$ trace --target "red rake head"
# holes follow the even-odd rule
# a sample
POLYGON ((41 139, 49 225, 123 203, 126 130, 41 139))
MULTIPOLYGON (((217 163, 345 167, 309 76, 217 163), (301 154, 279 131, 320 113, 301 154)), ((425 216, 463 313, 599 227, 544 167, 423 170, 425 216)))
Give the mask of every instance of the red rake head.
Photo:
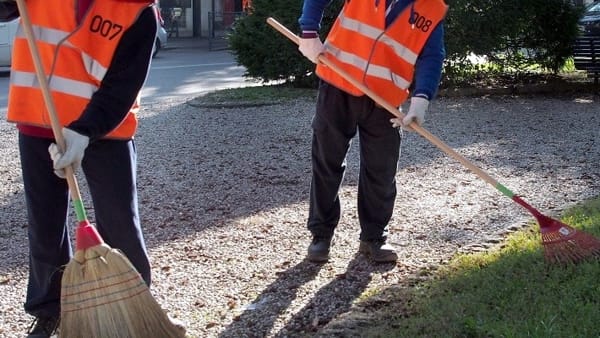
POLYGON ((539 224, 542 237, 542 242, 544 249, 544 255, 547 262, 554 263, 576 263, 593 257, 600 258, 600 240, 591 235, 573 228, 561 222, 546 216, 540 214, 535 216, 539 224))

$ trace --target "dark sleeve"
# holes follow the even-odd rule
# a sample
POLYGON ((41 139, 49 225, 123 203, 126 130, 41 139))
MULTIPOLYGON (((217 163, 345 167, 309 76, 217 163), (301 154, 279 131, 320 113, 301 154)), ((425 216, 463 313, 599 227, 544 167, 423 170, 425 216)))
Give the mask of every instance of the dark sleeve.
POLYGON ((92 141, 104 136, 114 129, 123 121, 136 99, 146 79, 150 67, 151 57, 157 29, 157 24, 153 7, 143 10, 138 19, 124 34, 116 49, 115 54, 98 90, 94 93, 89 103, 78 120, 72 122, 68 127, 79 133, 90 137, 92 141))
POLYGON ((10 21, 20 16, 19 15, 17 4, 15 1, 1 1, 0 4, 0 22, 3 22, 10 21))

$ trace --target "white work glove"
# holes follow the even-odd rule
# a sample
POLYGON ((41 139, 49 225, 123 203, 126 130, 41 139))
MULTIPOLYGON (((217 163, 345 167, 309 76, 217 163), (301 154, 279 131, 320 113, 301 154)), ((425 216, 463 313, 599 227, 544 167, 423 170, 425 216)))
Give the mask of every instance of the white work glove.
POLYGON ((89 143, 89 137, 80 134, 68 128, 62 128, 62 132, 65 142, 65 151, 63 155, 60 151, 56 143, 51 144, 48 149, 50 156, 53 161, 54 173, 61 178, 66 178, 65 167, 72 166, 74 172, 80 167, 85 151, 89 143))
POLYGON ((299 38, 299 51, 307 58, 314 63, 318 63, 318 57, 324 50, 324 46, 317 34, 314 32, 315 37, 307 38, 299 38))
POLYGON ((413 130, 409 126, 413 120, 416 124, 421 125, 424 121, 424 117, 429 105, 429 100, 422 97, 412 97, 411 99, 408 113, 405 115, 403 119, 398 118, 394 118, 390 120, 394 128, 401 127, 406 130, 413 130))

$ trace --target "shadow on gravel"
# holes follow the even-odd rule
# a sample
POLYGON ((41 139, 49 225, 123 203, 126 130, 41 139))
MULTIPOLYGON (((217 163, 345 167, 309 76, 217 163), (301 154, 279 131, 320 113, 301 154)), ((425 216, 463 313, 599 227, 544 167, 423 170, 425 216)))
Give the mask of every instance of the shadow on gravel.
MULTIPOLYGON (((464 264, 454 263, 452 272, 428 279, 414 280, 410 285, 393 285, 380 290, 376 295, 357 305, 342 318, 330 324, 326 333, 320 332, 319 337, 392 337, 396 338, 435 337, 600 337, 597 278, 600 273, 600 262, 593 256, 577 264, 559 265, 546 264, 540 247, 517 248, 512 244, 505 247, 494 259, 474 257, 464 260, 464 264)), ((590 224, 585 230, 592 234, 599 234, 600 224, 590 224)))
POLYGON ((166 113, 145 118, 141 124, 147 126, 140 131, 137 140, 139 160, 140 205, 151 245, 158 245, 162 242, 172 240, 174 235, 179 238, 220 226, 229 226, 231 222, 284 206, 302 202, 307 198, 310 181, 310 142, 309 115, 296 111, 281 112, 269 106, 238 109, 199 109, 182 104, 166 113))
MULTIPOLYGON (((206 247, 198 246, 198 250, 208 255, 207 264, 221 264, 221 257, 212 257, 210 247, 234 243, 236 251, 246 249, 261 253, 260 238, 279 235, 280 242, 298 242, 284 229, 289 225, 303 230, 306 214, 305 210, 310 182, 310 124, 315 104, 304 104, 225 109, 199 109, 185 105, 173 106, 155 112, 151 106, 144 108, 137 137, 140 210, 148 246, 151 250, 164 246, 178 259, 186 258, 177 245, 195 236, 206 241, 206 247)), ((524 193, 526 198, 543 212, 599 191, 600 169, 598 96, 568 97, 485 97, 462 99, 441 99, 433 105, 425 126, 431 132, 517 193, 524 193)), ((508 201, 490 187, 480 188, 481 181, 439 151, 429 151, 433 146, 419 136, 412 134, 404 142, 398 174, 398 206, 419 206, 421 213, 397 207, 393 237, 404 244, 424 245, 441 240, 453 244, 450 250, 514 222, 515 213, 508 213, 497 200, 508 201), (485 212, 485 216, 470 224, 471 218, 485 212), (433 225, 443 229, 444 233, 429 231, 433 225)), ((276 335, 282 338, 293 333, 314 334, 335 316, 348 311, 355 300, 372 280, 372 274, 384 272, 387 267, 368 267, 363 258, 355 257, 348 265, 346 272, 320 288, 314 296, 276 335)), ((242 337, 246 328, 256 328, 262 335, 273 331, 277 320, 284 315, 304 284, 311 283, 319 273, 321 266, 302 262, 291 268, 268 278, 274 279, 254 301, 255 309, 248 308, 224 330, 221 337, 242 337)), ((0 273, 12 275, 14 269, 26 270, 26 247, 25 210, 18 173, 0 171, 0 184, 18 187, 3 196, 0 220, 0 273)), ((349 155, 345 186, 356 186, 358 167, 356 139, 349 155)), ((15 155, 0 146, 1 157, 5 159, 15 155)), ((355 202, 347 194, 341 197, 355 208, 355 202)), ((91 201, 84 188, 84 205, 91 206, 91 201)), ((94 221, 93 210, 88 210, 90 220, 94 221)))
MULTIPOLYGON (((231 221, 269 210, 306 201, 310 182, 310 123, 314 105, 294 105, 225 109, 199 109, 184 104, 156 113, 152 107, 144 107, 149 115, 141 118, 140 129, 135 139, 138 150, 138 178, 141 216, 149 247, 158 246, 163 243, 211 228, 228 225, 231 221)), ((514 176, 535 175, 536 185, 556 183, 557 177, 567 184, 574 179, 594 190, 600 175, 597 167, 599 135, 596 126, 600 125, 597 96, 583 94, 563 97, 488 97, 453 99, 442 98, 434 103, 425 126, 430 131, 478 166, 519 194, 527 194, 526 187, 512 186, 506 180, 514 176), (523 134, 535 134, 536 138, 523 138, 523 134)), ((461 166, 440 151, 424 152, 424 148, 435 147, 418 135, 411 133, 404 140, 398 173, 399 203, 415 189, 427 190, 446 199, 459 188, 471 182, 457 182, 455 178, 440 176, 436 181, 438 186, 420 185, 418 174, 423 171, 428 175, 438 169, 461 166)), ((25 208, 21 191, 16 191, 10 196, 4 197, 0 218, 0 242, 4 250, 15 250, 7 243, 24 242, 25 208)), ((354 140, 348 159, 348 166, 344 186, 354 186, 357 182, 358 162, 356 149, 358 141, 354 140)), ((6 271, 24 261, 4 260, 0 269, 6 271)), ((84 205, 91 207, 91 201, 84 188, 84 205)), ((18 178, 6 175, 2 182, 8 184, 18 178)), ((480 181, 476 176, 469 174, 471 181, 480 181)), ((3 157, 14 155, 2 150, 3 157)), ((93 211, 90 207, 89 216, 93 222, 93 211)))
POLYGON ((218 337, 225 338, 242 337, 252 331, 252 336, 261 337, 269 336, 282 338, 287 337, 312 336, 335 317, 348 311, 354 302, 366 289, 374 274, 383 273, 391 270, 396 266, 392 264, 373 264, 358 253, 348 264, 346 272, 339 275, 326 285, 322 286, 302 309, 295 313, 283 328, 277 332, 272 332, 276 320, 281 316, 289 312, 288 308, 303 286, 315 279, 323 265, 309 262, 305 260, 293 267, 278 274, 278 278, 267 287, 263 291, 242 314, 237 317, 218 337))

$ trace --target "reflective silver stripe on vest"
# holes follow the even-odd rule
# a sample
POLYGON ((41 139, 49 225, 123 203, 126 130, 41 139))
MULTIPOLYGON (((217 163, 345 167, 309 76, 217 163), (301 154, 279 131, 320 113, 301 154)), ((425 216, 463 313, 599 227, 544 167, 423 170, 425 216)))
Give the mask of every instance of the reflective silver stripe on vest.
POLYGON ((326 51, 334 56, 338 61, 354 66, 364 72, 366 68, 366 73, 367 75, 391 81, 398 87, 405 90, 410 86, 410 82, 402 76, 392 72, 390 68, 373 64, 369 64, 367 60, 361 59, 358 55, 343 51, 329 42, 325 42, 326 51))
POLYGON ((365 24, 357 20, 346 17, 342 11, 338 18, 341 26, 347 29, 358 33, 374 40, 376 40, 384 31, 375 27, 365 24))
POLYGON ((390 80, 399 88, 406 90, 410 86, 410 82, 403 77, 397 74, 392 72, 389 68, 371 64, 368 66, 367 73, 368 75, 385 79, 390 80))
MULTIPOLYGON (((32 30, 36 40, 42 41, 54 45, 58 45, 68 37, 69 33, 64 31, 53 29, 44 28, 36 25, 32 26, 32 30)), ((22 26, 19 24, 16 34, 16 37, 19 38, 26 39, 22 26)), ((71 44, 65 41, 64 45, 69 47, 73 47, 71 44)))
POLYGON ((102 65, 94 59, 88 54, 86 53, 82 53, 82 58, 87 72, 94 78, 98 81, 101 82, 107 72, 107 68, 102 65))
POLYGON ((353 19, 345 17, 343 11, 339 16, 340 25, 346 29, 357 33, 373 40, 377 40, 393 49, 395 54, 413 66, 416 62, 418 55, 408 48, 395 40, 388 35, 382 30, 353 19))
MULTIPOLYGON (((98 87, 91 84, 62 77, 54 76, 49 80, 49 86, 51 91, 61 92, 62 93, 87 99, 91 99, 94 92, 98 90, 98 87)), ((12 71, 10 79, 11 85, 15 86, 35 88, 39 88, 39 83, 35 73, 16 71, 12 71)))
POLYGON ((393 49, 396 55, 410 64, 414 66, 417 60, 418 55, 411 50, 393 39, 386 34, 384 34, 380 40, 381 43, 383 43, 393 49))
MULTIPOLYGON (((64 46, 71 48, 75 47, 69 42, 65 40, 69 35, 70 33, 64 31, 53 29, 44 28, 39 26, 32 26, 32 29, 36 38, 36 40, 45 42, 49 44, 64 46)), ((107 72, 107 68, 103 66, 97 60, 92 58, 89 54, 82 53, 82 58, 86 71, 95 79, 100 82, 107 72)), ((25 35, 21 25, 19 25, 17 30, 16 37, 26 39, 25 35)))

